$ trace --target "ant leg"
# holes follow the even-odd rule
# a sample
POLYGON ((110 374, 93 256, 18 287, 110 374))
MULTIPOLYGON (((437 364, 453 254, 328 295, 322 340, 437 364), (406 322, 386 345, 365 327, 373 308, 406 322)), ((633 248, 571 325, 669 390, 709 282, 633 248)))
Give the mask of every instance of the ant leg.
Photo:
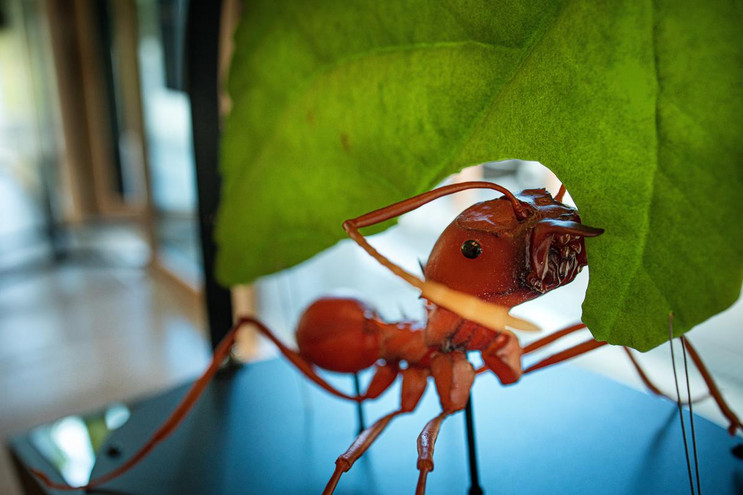
MULTIPOLYGON (((524 354, 532 352, 557 340, 562 337, 585 328, 586 324, 580 323, 556 332, 525 346, 523 350, 524 354)), ((676 399, 672 397, 668 394, 662 391, 653 383, 639 363, 635 358, 627 347, 623 347, 641 380, 649 390, 655 394, 676 402, 676 399)), ((695 402, 706 397, 702 397, 691 402, 695 402)))
MULTIPOLYGON (((657 395, 668 399, 675 403, 678 402, 676 398, 672 397, 671 395, 661 390, 654 384, 628 347, 622 347, 626 353, 644 385, 653 393, 657 395)), ((691 403, 695 403, 707 398, 708 394, 704 396, 692 399, 691 398, 691 403)), ((685 399, 679 399, 684 406, 690 402, 685 399)))
POLYGON ((426 425, 418 438, 418 456, 417 467, 419 471, 419 476, 416 488, 416 495, 425 495, 427 476, 434 469, 433 456, 434 448, 443 420, 452 413, 444 411, 437 416, 426 425))
MULTIPOLYGON (((580 323, 555 332, 524 347, 523 352, 525 354, 532 352, 540 348, 550 344, 558 339, 575 332, 586 328, 586 324, 580 323)), ((640 378, 650 391, 656 394, 670 399, 676 401, 668 395, 661 391, 649 378, 638 362, 626 346, 624 349, 637 372, 640 378)))
MULTIPOLYGON (((703 378, 712 396, 719 408, 721 413, 727 418, 730 423, 728 431, 732 436, 738 429, 743 430, 743 425, 738 417, 730 408, 724 399, 712 376, 696 350, 691 344, 685 337, 682 342, 703 378)), ((606 344, 607 343, 590 340, 544 359, 525 370, 524 374, 558 363, 587 352, 606 344)), ((551 343, 564 336, 584 328, 585 324, 577 324, 554 333, 530 344, 523 349, 524 354, 528 353, 551 343)), ((676 399, 660 390, 649 378, 629 349, 625 347, 625 351, 643 383, 654 393, 676 402, 676 399)), ((477 370, 478 373, 484 371, 484 367, 477 370)), ((691 400, 695 402, 706 397, 691 400)))
POLYGON ((687 338, 681 337, 682 342, 703 378, 711 394, 718 406, 721 412, 730 422, 728 429, 729 435, 734 435, 738 429, 743 430, 743 426, 740 420, 737 416, 730 408, 723 398, 721 393, 709 371, 696 350, 687 338))
MULTIPOLYGON (((586 328, 586 324, 579 323, 555 332, 529 344, 522 349, 522 355, 527 354, 547 345, 567 335, 586 328)), ((489 370, 496 372, 496 373, 504 384, 511 383, 517 380, 521 376, 520 367, 519 370, 518 377, 504 381, 505 376, 502 377, 493 367, 491 363, 487 364, 477 369, 476 373, 479 374, 489 370)), ((482 350, 486 350, 484 347, 482 350)))
POLYGON ((510 384, 516 382, 521 377, 522 371, 521 360, 523 351, 515 334, 509 331, 493 332, 480 326, 472 327, 462 326, 452 340, 453 346, 462 345, 469 350, 480 351, 483 359, 484 365, 477 369, 475 375, 489 370, 493 372, 502 384, 510 384))
MULTIPOLYGON (((579 323, 558 331, 543 338, 535 341, 524 347, 523 352, 525 354, 532 352, 553 342, 565 336, 580 330, 586 328, 586 324, 579 323)), ((652 381, 628 348, 624 347, 626 353, 641 380, 649 390, 655 394, 676 402, 675 398, 659 389, 652 381)), ((692 399, 692 402, 703 400, 706 396, 692 399)), ((478 369, 478 373, 485 371, 486 367, 478 369)), ((687 403, 683 399, 681 403, 687 403)))
POLYGON ((356 461, 363 455, 382 432, 393 418, 404 413, 412 412, 419 402, 427 386, 428 370, 419 368, 407 368, 401 372, 402 380, 401 405, 400 409, 380 418, 371 426, 360 433, 345 453, 338 457, 335 470, 324 490, 322 495, 331 495, 334 491, 342 474, 348 471, 356 461))
POLYGON ((606 342, 601 342, 591 339, 550 356, 524 370, 524 374, 525 374, 559 363, 588 352, 607 344, 606 342))
POLYGON ((470 395, 471 388, 476 372, 462 351, 453 351, 448 353, 442 353, 434 355, 431 360, 431 370, 436 386, 443 412, 429 422, 419 436, 417 441, 418 453, 417 469, 420 471, 416 489, 416 495, 423 495, 425 491, 427 476, 434 468, 433 458, 434 448, 443 420, 451 414, 465 408, 470 395))
POLYGON ((252 317, 241 317, 238 321, 238 325, 250 324, 256 327, 260 333, 270 340, 291 363, 309 379, 331 394, 341 398, 357 402, 376 397, 389 388, 397 375, 398 369, 396 364, 389 364, 378 367, 366 393, 360 396, 349 395, 335 388, 318 375, 313 365, 305 359, 297 352, 289 348, 279 339, 260 321, 252 317))
POLYGON ((359 397, 363 400, 372 399, 377 398, 389 388, 400 373, 399 367, 397 363, 386 363, 382 365, 379 364, 375 365, 375 372, 364 394, 359 397))
MULTIPOLYGON (((532 352, 557 340, 567 335, 586 328, 586 324, 580 323, 555 332, 524 347, 523 352, 525 354, 532 352)), ((626 346, 624 349, 637 372, 640 378, 649 390, 656 394, 667 398, 675 402, 675 400, 667 394, 661 391, 650 379, 626 346)))
POLYGON ((523 348, 523 353, 526 354, 532 352, 553 342, 565 336, 588 327, 584 323, 579 323, 555 332, 529 344, 523 348))

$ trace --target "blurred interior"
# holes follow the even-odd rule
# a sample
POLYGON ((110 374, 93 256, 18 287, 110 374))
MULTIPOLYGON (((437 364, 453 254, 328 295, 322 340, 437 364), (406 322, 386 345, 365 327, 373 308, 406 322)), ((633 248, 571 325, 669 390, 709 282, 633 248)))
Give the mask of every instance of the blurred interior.
MULTIPOLYGON (((4 437, 71 414, 103 411, 95 424, 117 424, 123 416, 121 402, 157 392, 196 376, 207 364, 211 347, 204 295, 205 273, 198 217, 198 196, 194 158, 194 127, 183 65, 188 0, 0 0, 0 434, 4 437)), ((344 241, 307 262, 232 292, 233 309, 238 313, 256 313, 288 343, 300 311, 317 296, 333 291, 353 291, 377 307, 386 319, 423 318, 423 309, 415 291, 401 283, 350 242, 344 241)), ((459 211, 487 193, 469 192, 441 200, 402 217, 398 226, 374 238, 374 245, 414 273, 442 229, 459 211)), ((743 412, 743 342, 737 335, 743 312, 741 303, 701 325, 690 334, 736 411, 743 412)), ((587 270, 571 285, 514 311, 551 331, 577 321, 588 277, 587 270)), ((450 180, 489 179, 515 190, 545 186, 556 192, 560 182, 540 164, 512 161, 475 167, 450 180)), ((580 359, 581 364, 642 388, 623 354, 607 348, 580 359)), ((238 16, 238 1, 223 2, 220 73, 225 74, 230 51, 229 36, 238 16)), ((642 357, 666 390, 673 388, 667 347, 642 357)), ((241 354, 250 360, 274 356, 274 348, 247 335, 243 338, 241 354)), ((0 457, 0 493, 20 493, 4 450, 0 457)), ((713 407, 706 403, 695 409, 720 422, 713 407)), ((80 430, 81 421, 66 419, 63 432, 80 430)), ((84 464, 70 479, 86 479, 84 464)), ((221 94, 220 109, 229 109, 229 98, 221 94)), ((93 442, 83 441, 82 451, 92 451, 93 442)))

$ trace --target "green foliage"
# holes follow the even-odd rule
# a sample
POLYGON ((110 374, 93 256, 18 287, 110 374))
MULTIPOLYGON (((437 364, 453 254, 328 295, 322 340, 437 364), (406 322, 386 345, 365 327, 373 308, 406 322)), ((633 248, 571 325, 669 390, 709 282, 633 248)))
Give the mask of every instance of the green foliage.
POLYGON ((343 238, 342 221, 428 189, 449 174, 476 163, 512 158, 540 161, 558 174, 579 206, 585 223, 606 229, 605 235, 587 241, 592 275, 584 307, 584 319, 598 339, 646 350, 666 340, 668 313, 673 311, 677 335, 730 305, 738 297, 743 277, 743 224, 738 193, 743 183, 743 41, 739 3, 658 0, 653 2, 506 1, 438 1, 380 2, 372 0, 309 2, 249 1, 236 37, 237 49, 228 88, 235 104, 225 127, 222 154, 224 179, 223 202, 218 221, 218 277, 226 284, 239 283, 296 264, 343 238))

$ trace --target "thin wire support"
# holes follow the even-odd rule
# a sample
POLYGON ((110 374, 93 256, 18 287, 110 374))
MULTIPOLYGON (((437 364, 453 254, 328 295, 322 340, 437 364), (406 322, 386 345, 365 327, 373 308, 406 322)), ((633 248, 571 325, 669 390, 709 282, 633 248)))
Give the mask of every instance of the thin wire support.
POLYGON ((677 398, 677 404, 684 446, 690 489, 690 493, 694 495, 695 491, 688 444, 685 424, 683 416, 683 411, 676 366, 675 354, 673 344, 673 313, 669 313, 669 321, 668 325, 669 331, 669 344, 671 352, 671 359, 677 398))
POLYGON ((483 495, 484 493, 479 481, 479 472, 477 458, 472 401, 471 393, 465 408, 465 416, 466 434, 468 453, 468 459, 470 478, 470 487, 468 491, 468 495, 483 495))
MULTIPOLYGON (((357 402, 358 431, 358 435, 365 430, 365 420, 362 402, 357 402)), ((360 380, 359 379, 358 373, 354 373, 353 376, 354 386, 356 396, 361 396, 360 380)))
POLYGON ((688 402, 692 442, 696 478, 697 488, 697 493, 701 495, 701 483, 700 479, 698 455, 695 429, 693 407, 691 397, 689 377, 686 347, 686 340, 684 336, 680 337, 682 346, 684 367, 687 390, 687 400, 688 402))

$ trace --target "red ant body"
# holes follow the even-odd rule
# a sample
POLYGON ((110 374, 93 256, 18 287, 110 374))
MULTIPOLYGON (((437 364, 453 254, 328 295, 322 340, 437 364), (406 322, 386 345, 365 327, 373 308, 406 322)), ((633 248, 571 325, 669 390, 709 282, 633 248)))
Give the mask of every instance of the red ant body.
MULTIPOLYGON (((428 306, 426 322, 385 322, 365 303, 351 298, 320 298, 303 313, 296 332, 298 352, 288 348, 261 322, 251 317, 241 318, 216 351, 211 367, 197 382, 170 419, 136 455, 114 472, 90 482, 87 488, 99 485, 128 470, 173 430, 190 409, 232 347, 237 328, 249 323, 270 339, 299 370, 330 393, 356 402, 377 397, 390 387, 398 375, 402 375, 401 406, 366 429, 336 461, 336 468, 323 493, 332 494, 341 476, 363 454, 394 417, 414 410, 426 389, 429 376, 433 378, 443 411, 426 425, 418 439, 418 468, 420 472, 416 493, 424 494, 427 475, 433 468, 433 449, 441 424, 448 415, 465 408, 476 373, 491 370, 504 385, 518 381, 522 375, 574 357, 606 344, 591 339, 522 369, 521 357, 584 327, 581 323, 555 333, 522 348, 512 329, 534 330, 528 322, 509 316, 508 309, 572 281, 587 262, 584 238, 599 235, 604 231, 583 225, 576 210, 561 203, 564 188, 555 198, 542 189, 524 191, 518 197, 493 183, 473 182, 446 186, 345 222, 343 227, 360 246, 399 276, 421 289, 428 306), (371 247, 357 230, 408 212, 439 197, 470 188, 487 188, 501 191, 505 196, 473 205, 460 214, 441 234, 423 270, 425 282, 397 267, 371 247), (315 366, 334 372, 354 373, 374 366, 375 371, 366 392, 359 396, 348 395, 330 386, 315 370, 315 366), (485 365, 477 371, 466 358, 469 351, 480 351, 485 365)), ((693 350, 689 348, 716 401, 730 422, 731 434, 742 424, 728 408, 693 350)), ((644 381, 655 393, 660 393, 647 379, 637 363, 631 359, 644 381)), ((53 483, 37 472, 52 488, 67 488, 53 483)))

